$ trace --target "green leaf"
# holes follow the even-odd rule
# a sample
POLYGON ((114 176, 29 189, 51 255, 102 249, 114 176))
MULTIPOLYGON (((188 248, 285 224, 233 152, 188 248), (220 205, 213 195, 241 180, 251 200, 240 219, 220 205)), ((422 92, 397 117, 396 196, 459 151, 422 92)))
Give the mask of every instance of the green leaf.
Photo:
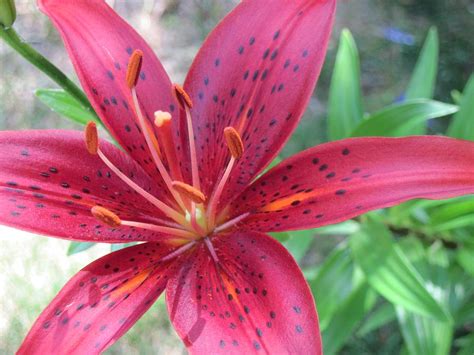
POLYGON ((400 248, 394 242, 390 231, 372 214, 364 224, 362 230, 351 237, 350 242, 355 262, 361 267, 370 285, 390 302, 422 315, 429 316, 442 321, 450 321, 451 317, 447 311, 437 302, 426 288, 424 280, 414 267, 400 248))
POLYGON ((313 243, 315 239, 315 230, 306 230, 302 231, 296 231, 286 232, 290 236, 287 240, 282 243, 288 250, 292 254, 296 261, 300 262, 306 254, 313 243))
POLYGON ((402 136, 412 134, 412 129, 422 122, 435 118, 446 116, 454 113, 458 111, 458 106, 443 103, 436 101, 424 99, 417 99, 393 105, 385 108, 369 116, 358 125, 352 133, 352 137, 369 136, 402 136))
POLYGON ((389 303, 385 303, 376 310, 376 311, 372 313, 369 317, 364 323, 362 327, 358 330, 357 334, 359 337, 363 337, 373 331, 393 321, 397 318, 395 310, 393 306, 389 303))
POLYGON ((290 234, 286 232, 279 232, 275 233, 270 233, 271 236, 277 240, 282 243, 290 239, 290 234))
POLYGON ((339 47, 332 77, 329 95, 328 114, 328 137, 332 140, 347 138, 362 119, 363 115, 363 108, 360 79, 360 67, 358 51, 354 40, 349 30, 344 29, 341 34, 339 47))
POLYGON ((465 269, 465 271, 472 275, 474 278, 474 246, 471 246, 465 245, 457 251, 457 260, 460 265, 465 269))
POLYGON ((360 227, 359 223, 353 220, 349 220, 344 222, 332 225, 321 227, 314 230, 314 234, 319 235, 349 235, 355 233, 359 231, 360 227))
POLYGON ((470 334, 456 340, 456 345, 460 347, 460 351, 456 354, 459 355, 472 355, 474 347, 474 333, 470 334))
POLYGON ((438 63, 439 47, 439 42, 437 30, 434 26, 429 31, 408 86, 406 93, 406 100, 424 98, 429 99, 433 98, 436 83, 438 63))
POLYGON ((447 134, 452 137, 470 140, 474 140, 474 75, 471 75, 469 80, 464 90, 461 100, 459 112, 455 115, 448 129, 447 134))
POLYGON ((38 89, 35 93, 36 96, 53 111, 81 125, 85 125, 90 121, 98 122, 97 118, 94 114, 87 110, 75 99, 69 94, 63 90, 57 89, 38 89))
POLYGON ((67 255, 71 255, 79 253, 88 249, 94 246, 97 243, 83 242, 70 242, 67 252, 67 255))
POLYGON ((111 252, 117 251, 134 245, 137 243, 133 242, 131 243, 129 243, 111 244, 111 252))
POLYGON ((349 249, 345 245, 332 252, 321 266, 315 278, 309 282, 311 288, 317 304, 320 324, 322 331, 326 328, 331 320, 333 313, 339 308, 341 303, 350 295, 353 287, 353 278, 354 268, 349 249))
POLYGON ((363 281, 353 290, 349 296, 343 303, 339 304, 338 309, 332 317, 330 322, 326 329, 322 331, 322 335, 324 348, 324 354, 328 355, 335 354, 340 350, 350 337, 357 326, 365 316, 374 306, 376 299, 376 294, 369 288, 367 283, 363 281))
POLYGON ((450 351, 454 329, 451 322, 441 322, 433 319, 410 313, 401 307, 397 307, 397 315, 402 334, 408 349, 408 353, 411 355, 428 354, 433 355, 448 355, 450 351))

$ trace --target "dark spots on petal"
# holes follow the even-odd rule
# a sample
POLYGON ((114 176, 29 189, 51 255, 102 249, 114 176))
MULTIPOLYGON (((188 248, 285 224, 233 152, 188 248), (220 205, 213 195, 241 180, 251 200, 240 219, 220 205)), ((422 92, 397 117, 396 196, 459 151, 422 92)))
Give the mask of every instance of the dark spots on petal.
POLYGON ((51 175, 45 172, 41 172, 43 173, 40 173, 40 176, 47 178, 51 177, 49 176, 51 175))
POLYGON ((271 319, 275 319, 276 317, 276 313, 273 311, 270 312, 270 317, 271 319))
POLYGON ((207 76, 204 80, 204 83, 207 87, 209 83, 209 79, 207 76))
POLYGON ((312 161, 313 166, 314 165, 318 165, 320 161, 318 158, 313 158, 312 161))
POLYGON ((302 54, 302 57, 305 58, 307 57, 309 53, 307 49, 305 49, 302 54))
POLYGON ((261 350, 261 346, 260 343, 259 343, 256 341, 254 341, 253 344, 255 349, 257 350, 261 350))
POLYGON ((296 200, 292 202, 291 205, 292 206, 297 206, 302 202, 298 200, 296 200))
POLYGON ((277 88, 278 92, 281 92, 284 88, 284 84, 282 83, 278 86, 278 90, 277 88))
POLYGON ((90 329, 91 328, 91 324, 89 323, 90 324, 86 324, 83 328, 84 331, 86 331, 90 329))
POLYGON ((268 57, 270 53, 270 49, 268 48, 264 51, 262 59, 263 58, 264 60, 268 57))
POLYGON ((50 321, 47 321, 43 323, 43 327, 44 329, 48 329, 50 327, 51 323, 50 321))
POLYGON ((93 283, 95 283, 97 281, 97 277, 93 277, 89 280, 93 283))
POLYGON ((244 80, 248 80, 247 79, 249 75, 249 70, 246 70, 243 77, 244 80))
POLYGON ((296 314, 301 314, 301 308, 297 306, 293 306, 293 309, 296 314))
POLYGON ((58 173, 58 169, 54 167, 51 167, 47 170, 50 170, 48 171, 54 174, 57 174, 58 173))
POLYGON ((328 169, 328 165, 326 164, 324 164, 320 166, 319 171, 324 171, 328 169))
POLYGON ((307 209, 302 212, 304 213, 302 214, 307 215, 311 213, 311 210, 309 209, 307 209))
POLYGON ((277 121, 274 117, 269 123, 269 126, 272 127, 277 123, 277 121))
POLYGON ((351 173, 355 174, 360 173, 361 170, 358 168, 355 169, 351 171, 353 172, 351 173))
POLYGON ((80 195, 74 194, 70 196, 72 197, 72 198, 77 200, 81 200, 82 198, 80 195))
POLYGON ((102 331, 104 331, 107 327, 107 325, 102 325, 99 330, 102 331))
POLYGON ((284 64, 283 66, 284 68, 285 69, 289 67, 291 63, 291 60, 289 59, 287 59, 284 64))
POLYGON ((225 341, 224 340, 220 340, 219 345, 221 348, 225 348, 225 341))
POLYGON ((70 188, 70 185, 68 183, 64 182, 60 184, 62 185, 61 186, 64 188, 70 188))
POLYGON ((107 75, 110 80, 114 80, 115 78, 113 73, 109 70, 108 72, 107 70, 107 75))
POLYGON ((120 63, 116 62, 115 61, 114 66, 117 70, 121 70, 121 66, 120 63))
POLYGON ((133 51, 133 49, 131 47, 127 47, 126 50, 127 54, 132 55, 133 51))
POLYGON ((263 333, 261 329, 257 328, 256 329, 256 333, 258 337, 262 337, 263 333))
POLYGON ((248 306, 244 306, 244 312, 247 314, 251 313, 250 312, 250 310, 248 306))
POLYGON ((218 96, 216 95, 213 96, 213 100, 216 104, 218 101, 218 96))
POLYGON ((244 48, 245 47, 241 46, 238 48, 238 52, 241 56, 244 52, 244 48))
POLYGON ((296 64, 293 68, 293 72, 296 72, 294 73, 298 72, 299 68, 300 68, 298 64, 296 64))
POLYGON ((343 149, 342 153, 345 157, 346 156, 350 154, 350 150, 348 148, 344 148, 346 149, 343 149))
POLYGON ((249 40, 249 44, 252 46, 255 42, 256 41, 255 37, 252 36, 249 40))
POLYGON ((144 81, 145 79, 146 81, 146 76, 145 72, 142 71, 139 75, 140 79, 144 81))
POLYGON ((314 217, 317 219, 321 219, 325 216, 323 214, 319 214, 314 217))
POLYGON ((303 331, 303 329, 301 325, 296 325, 295 329, 297 333, 302 333, 303 331))
POLYGON ((332 172, 328 174, 327 173, 326 178, 330 179, 335 177, 336 175, 336 173, 334 172, 332 172))
POLYGON ((214 63, 215 67, 219 67, 220 63, 220 59, 218 58, 216 58, 214 63))
POLYGON ((334 193, 337 195, 344 195, 346 192, 346 190, 342 189, 338 190, 334 193))
POLYGON ((232 342, 232 345, 236 347, 239 345, 238 341, 234 339, 232 342))
POLYGON ((232 88, 230 92, 230 96, 233 97, 236 95, 236 89, 234 88, 232 88))
POLYGON ((272 61, 276 59, 278 55, 278 49, 275 49, 272 53, 270 57, 270 61, 271 59, 272 61))
POLYGON ((65 317, 66 318, 63 318, 61 322, 63 324, 61 325, 65 325, 69 322, 69 318, 65 317))
POLYGON ((256 70, 253 75, 252 80, 252 81, 256 81, 258 79, 259 75, 259 70, 256 70))

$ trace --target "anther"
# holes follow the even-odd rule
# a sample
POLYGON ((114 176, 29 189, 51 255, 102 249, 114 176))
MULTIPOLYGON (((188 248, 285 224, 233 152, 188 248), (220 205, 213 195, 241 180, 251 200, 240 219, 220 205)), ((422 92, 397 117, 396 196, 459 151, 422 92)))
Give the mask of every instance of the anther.
POLYGON ((88 122, 85 128, 85 140, 87 149, 90 154, 95 155, 97 154, 99 147, 98 135, 97 128, 96 124, 94 122, 90 121, 91 122, 88 122))
POLYGON ((185 104, 188 108, 192 108, 193 107, 193 103, 190 97, 184 89, 183 87, 178 84, 174 84, 173 87, 175 93, 178 99, 178 100, 183 107, 183 109, 185 104))
POLYGON ((238 132, 232 127, 226 127, 224 130, 224 136, 226 140, 227 146, 233 158, 238 159, 243 155, 244 148, 242 140, 238 132))
POLYGON ((137 84, 142 65, 143 59, 143 52, 140 50, 135 50, 132 54, 129 60, 126 76, 126 81, 127 85, 130 89, 136 86, 137 84))
POLYGON ((198 204, 205 203, 206 199, 205 195, 200 191, 192 186, 182 182, 177 181, 173 181, 172 184, 174 189, 191 200, 192 201, 198 204))
POLYGON ((92 215, 100 221, 112 227, 117 227, 121 225, 121 221, 120 219, 116 214, 109 210, 103 207, 99 206, 94 206, 91 210, 92 215))
POLYGON ((170 122, 172 118, 171 114, 169 112, 157 111, 154 114, 155 120, 154 122, 156 126, 160 128, 161 127, 166 124, 170 122))

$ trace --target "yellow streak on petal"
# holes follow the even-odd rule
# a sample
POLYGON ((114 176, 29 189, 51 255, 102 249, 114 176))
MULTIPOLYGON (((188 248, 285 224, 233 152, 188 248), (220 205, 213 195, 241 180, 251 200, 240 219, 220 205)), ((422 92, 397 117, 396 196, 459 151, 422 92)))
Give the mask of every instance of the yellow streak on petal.
POLYGON ((295 194, 287 197, 282 198, 270 203, 263 207, 260 211, 267 212, 275 211, 284 209, 291 206, 292 203, 297 200, 303 202, 303 201, 314 197, 321 194, 320 190, 319 192, 307 193, 303 193, 305 192, 295 194))
POLYGON ((112 297, 119 297, 127 293, 131 293, 137 289, 148 277, 151 273, 151 270, 144 270, 132 278, 122 286, 113 292, 112 297))

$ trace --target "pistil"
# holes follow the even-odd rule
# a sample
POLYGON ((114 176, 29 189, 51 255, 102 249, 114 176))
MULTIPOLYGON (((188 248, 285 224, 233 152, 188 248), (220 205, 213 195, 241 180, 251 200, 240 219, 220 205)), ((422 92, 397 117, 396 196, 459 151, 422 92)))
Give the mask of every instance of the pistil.
POLYGON ((136 87, 142 64, 143 58, 143 53, 139 50, 135 50, 130 59, 127 71, 127 84, 131 92, 133 107, 140 126, 155 164, 157 167, 166 185, 180 207, 185 211, 185 206, 181 197, 172 187, 172 180, 168 172, 163 163, 159 153, 159 145, 152 138, 151 129, 145 120, 145 119, 141 110, 136 91, 136 87))

